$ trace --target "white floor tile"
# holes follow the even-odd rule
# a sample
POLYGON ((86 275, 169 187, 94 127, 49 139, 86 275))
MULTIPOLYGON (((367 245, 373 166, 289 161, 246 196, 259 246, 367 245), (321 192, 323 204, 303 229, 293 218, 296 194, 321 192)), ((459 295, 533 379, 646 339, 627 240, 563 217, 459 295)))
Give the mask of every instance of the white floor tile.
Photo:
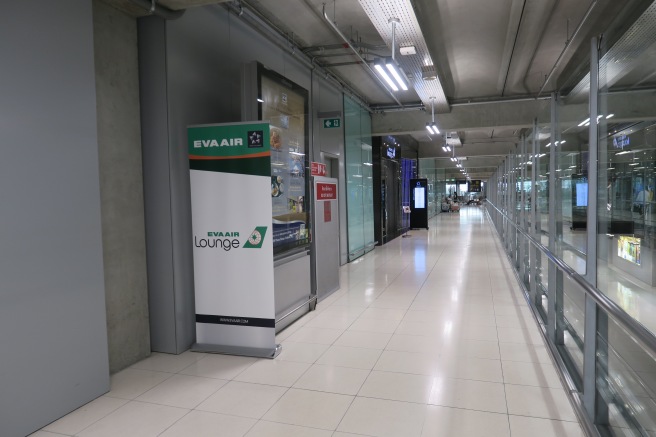
POLYGON ((360 315, 360 319, 392 320, 401 320, 405 317, 406 310, 402 309, 398 309, 378 308, 368 308, 360 315))
POLYGON ((349 395, 356 395, 371 371, 367 370, 343 367, 339 367, 316 364, 306 371, 293 386, 294 388, 319 391, 333 393, 349 395))
POLYGON ((129 400, 102 396, 70 413, 62 418, 46 426, 43 430, 68 435, 73 435, 83 430, 92 424, 114 411, 128 402, 129 400))
POLYGON ((338 427, 338 431, 350 433, 381 437, 416 437, 420 435, 426 411, 426 405, 403 402, 357 397, 349 408, 338 427))
POLYGON ((306 324, 305 326, 315 328, 319 328, 343 330, 347 329, 359 316, 351 316, 347 314, 339 315, 332 313, 323 313, 318 315, 306 324))
POLYGON ((471 358, 464 360, 460 358, 446 355, 440 358, 434 374, 452 378, 465 379, 503 383, 503 374, 500 360, 492 360, 475 358, 471 358))
POLYGON ((164 431, 189 412, 189 410, 180 408, 147 403, 135 401, 131 401, 93 424, 78 434, 81 437, 101 437, 134 436, 146 437, 157 436, 164 431))
POLYGON ((186 375, 175 375, 173 376, 137 398, 139 401, 190 409, 194 408, 228 382, 227 381, 218 379, 199 377, 186 375))
POLYGON ((516 343, 540 345, 544 344, 541 336, 537 330, 537 326, 533 331, 510 328, 497 327, 497 331, 499 342, 516 343))
POLYGON ((234 379, 238 381, 278 386, 291 387, 298 379, 310 366, 310 364, 275 360, 261 360, 247 369, 234 379))
POLYGON ((400 322, 399 320, 385 319, 366 319, 360 318, 349 326, 348 331, 362 331, 366 332, 387 333, 393 334, 400 322))
POLYGON ((506 384, 506 395, 508 410, 509 414, 575 422, 577 421, 576 416, 563 389, 516 385, 506 384))
POLYGON ((545 345, 536 345, 517 343, 506 343, 500 342, 499 345, 501 357, 503 361, 539 362, 544 363, 552 363, 551 359, 545 345))
POLYGON ((272 422, 262 421, 261 419, 246 435, 246 437, 331 437, 332 433, 331 431, 285 424, 272 422))
POLYGON ((388 333, 377 333, 358 331, 345 331, 334 343, 335 346, 357 347, 383 350, 393 334, 388 333))
POLYGON ((387 350, 382 353, 373 370, 392 372, 417 374, 426 375, 434 375, 438 367, 438 360, 434 355, 427 354, 407 352, 389 351, 387 350))
POLYGON ((282 352, 275 358, 276 360, 300 362, 307 363, 313 363, 329 349, 328 345, 312 343, 303 343, 288 341, 284 341, 282 344, 282 352))
POLYGON ((366 381, 360 390, 358 396, 373 398, 410 402, 421 403, 427 403, 430 397, 433 381, 433 376, 373 371, 368 377, 366 381))
POLYGON ((318 304, 317 308, 275 336, 284 348, 275 360, 186 352, 180 355, 154 354, 112 377, 112 392, 44 428, 40 435, 121 436, 202 436, 206 435, 266 437, 340 437, 495 436, 566 437, 581 436, 581 431, 518 284, 493 231, 478 208, 463 208, 462 213, 437 216, 438 226, 412 232, 413 239, 397 239, 340 268, 340 290, 318 304))
POLYGON ((253 427, 256 422, 255 420, 241 417, 230 416, 208 412, 198 411, 192 411, 177 422, 160 435, 162 437, 215 437, 220 433, 221 437, 242 437, 253 427))
POLYGON ((134 399, 174 375, 170 373, 156 372, 152 371, 128 368, 116 374, 111 377, 111 388, 107 396, 125 399, 134 399))
POLYGON ((427 406, 426 418, 421 435, 426 437, 443 436, 473 437, 486 436, 505 437, 510 435, 507 415, 477 411, 445 407, 435 406, 427 406))
POLYGON ((504 381, 508 384, 526 385, 543 387, 562 388, 562 383, 552 363, 529 362, 507 361, 502 363, 504 381))
POLYGON ((324 344, 329 345, 333 344, 338 337, 344 332, 339 329, 316 328, 310 327, 303 327, 287 338, 289 341, 300 342, 324 344))
POLYGON ((434 382, 429 400, 430 404, 441 406, 460 408, 498 413, 507 413, 505 391, 504 385, 499 383, 440 377, 433 377, 434 382))
POLYGON ((236 356, 216 354, 208 354, 202 359, 197 361, 181 371, 180 373, 188 375, 228 380, 234 378, 253 364, 259 360, 257 358, 236 356))
POLYGON ((131 368, 164 372, 174 373, 178 372, 204 357, 204 354, 187 351, 179 355, 153 352, 150 356, 131 366, 131 368))
POLYGON ((199 410, 258 419, 262 417, 274 403, 278 401, 288 389, 284 387, 247 383, 231 381, 200 404, 197 408, 199 410))
POLYGON ((342 346, 331 346, 316 362, 317 364, 364 369, 368 370, 372 369, 383 351, 382 350, 342 346))
POLYGON ((317 428, 329 430, 335 430, 353 400, 353 396, 296 389, 291 388, 265 415, 263 420, 317 428))
POLYGON ((488 341, 461 339, 457 339, 454 341, 446 343, 438 351, 440 357, 447 357, 451 356, 462 359, 465 358, 476 358, 497 360, 500 359, 499 344, 495 341, 488 341))
POLYGON ((537 418, 509 415, 511 433, 514 436, 549 437, 583 437, 584 435, 579 424, 575 423, 556 420, 541 419, 537 418))

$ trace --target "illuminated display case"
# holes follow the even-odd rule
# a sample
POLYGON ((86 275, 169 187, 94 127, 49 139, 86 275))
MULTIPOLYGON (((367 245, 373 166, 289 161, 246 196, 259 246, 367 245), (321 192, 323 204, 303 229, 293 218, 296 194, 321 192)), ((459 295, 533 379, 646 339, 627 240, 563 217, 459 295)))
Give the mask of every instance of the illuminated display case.
POLYGON ((633 263, 640 265, 641 261, 640 254, 641 256, 641 239, 639 238, 623 236, 619 236, 617 244, 617 255, 621 258, 633 263))
POLYGON ((309 180, 306 170, 309 166, 308 155, 308 94, 307 90, 275 72, 257 63, 258 119, 270 122, 271 166, 271 196, 273 215, 272 219, 274 255, 279 255, 310 244, 309 189, 309 180))

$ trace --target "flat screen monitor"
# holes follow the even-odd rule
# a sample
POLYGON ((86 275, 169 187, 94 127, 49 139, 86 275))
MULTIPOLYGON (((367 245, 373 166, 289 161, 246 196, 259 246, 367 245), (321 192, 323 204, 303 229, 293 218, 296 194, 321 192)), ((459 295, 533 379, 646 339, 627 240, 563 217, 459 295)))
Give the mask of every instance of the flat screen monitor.
POLYGON ((588 204, 588 182, 582 182, 575 185, 576 193, 576 207, 586 207, 588 204))
POLYGON ((426 207, 425 204, 425 187, 422 187, 418 186, 414 188, 413 196, 414 194, 414 208, 417 209, 423 209, 426 207))

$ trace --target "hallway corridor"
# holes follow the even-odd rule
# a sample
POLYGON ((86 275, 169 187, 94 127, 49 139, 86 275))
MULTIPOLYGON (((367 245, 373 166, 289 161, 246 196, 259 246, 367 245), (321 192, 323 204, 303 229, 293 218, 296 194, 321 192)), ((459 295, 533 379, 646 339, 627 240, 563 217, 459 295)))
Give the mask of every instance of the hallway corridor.
POLYGON ((43 437, 64 435, 89 437, 172 436, 263 436, 344 437, 351 436, 560 437, 583 436, 579 425, 498 240, 481 207, 464 207, 460 213, 440 214, 429 221, 430 230, 410 230, 408 238, 398 238, 341 269, 341 289, 317 305, 317 309, 278 335, 284 351, 274 360, 186 352, 178 356, 156 354, 113 376, 111 392, 32 435, 43 437))

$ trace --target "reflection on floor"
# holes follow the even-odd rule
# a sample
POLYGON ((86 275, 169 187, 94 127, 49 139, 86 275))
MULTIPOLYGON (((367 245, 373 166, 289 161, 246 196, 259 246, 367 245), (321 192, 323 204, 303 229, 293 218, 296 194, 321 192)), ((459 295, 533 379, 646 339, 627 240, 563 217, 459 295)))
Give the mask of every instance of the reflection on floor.
POLYGON ((431 220, 429 230, 410 231, 411 238, 398 238, 341 269, 341 289, 319 304, 317 309, 277 336, 284 350, 275 360, 191 353, 176 356, 156 354, 113 376, 111 392, 41 430, 35 435, 123 436, 397 436, 401 437, 424 436, 582 436, 581 430, 503 252, 480 207, 464 207, 459 214, 440 214, 431 220))

